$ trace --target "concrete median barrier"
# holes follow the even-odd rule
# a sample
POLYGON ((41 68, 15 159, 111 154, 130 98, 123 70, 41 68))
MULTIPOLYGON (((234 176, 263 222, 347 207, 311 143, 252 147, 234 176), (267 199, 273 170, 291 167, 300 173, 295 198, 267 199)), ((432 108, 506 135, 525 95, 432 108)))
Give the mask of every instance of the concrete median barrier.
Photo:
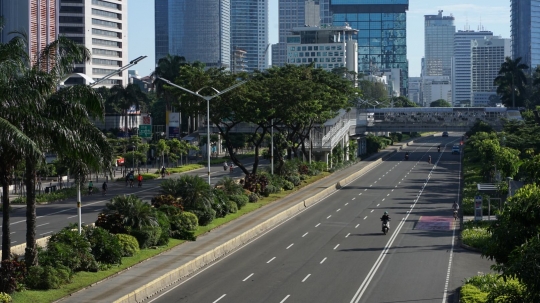
MULTIPOLYGON (((169 272, 157 279, 118 299, 113 303, 139 303, 160 293, 183 278, 187 277, 203 267, 232 252, 240 248, 290 218, 327 197, 369 171, 384 161, 381 159, 377 159, 335 184, 292 206, 269 219, 219 246, 197 257, 193 260, 169 272)), ((404 143, 400 148, 407 146, 409 143, 404 143)), ((398 151, 396 150, 386 156, 387 157, 398 151)))

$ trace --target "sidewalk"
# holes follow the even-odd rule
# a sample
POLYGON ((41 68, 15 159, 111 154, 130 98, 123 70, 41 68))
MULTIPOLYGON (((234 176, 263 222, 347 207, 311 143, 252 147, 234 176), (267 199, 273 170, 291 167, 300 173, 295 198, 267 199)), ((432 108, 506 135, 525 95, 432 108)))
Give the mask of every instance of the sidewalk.
MULTIPOLYGON (((214 249, 236 239, 241 235, 251 230, 302 201, 336 185, 339 181, 348 177, 352 174, 369 165, 378 159, 386 157, 402 147, 400 146, 390 146, 389 148, 362 161, 355 165, 335 173, 306 187, 249 214, 241 217, 206 234, 199 236, 195 242, 186 242, 153 258, 138 264, 129 269, 106 280, 106 283, 98 283, 61 300, 61 302, 113 302, 134 291, 183 266, 205 254, 212 253, 214 249)), ((193 266, 189 265, 191 273, 205 265, 200 263, 193 266)), ((217 251, 215 259, 221 258, 217 251)), ((177 281, 170 281, 170 285, 177 281)))

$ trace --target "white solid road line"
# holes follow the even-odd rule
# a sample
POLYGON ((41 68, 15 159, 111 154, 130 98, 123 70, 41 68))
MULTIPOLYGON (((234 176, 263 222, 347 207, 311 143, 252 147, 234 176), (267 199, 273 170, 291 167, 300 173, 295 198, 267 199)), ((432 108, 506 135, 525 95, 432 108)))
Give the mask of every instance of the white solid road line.
POLYGON ((311 275, 312 274, 308 274, 302 281, 302 283, 306 281, 311 275))
POLYGON ((224 297, 227 295, 225 294, 224 294, 216 300, 211 303, 215 303, 219 301, 224 297))
POLYGON ((244 282, 254 275, 254 273, 252 273, 244 279, 242 281, 244 282))

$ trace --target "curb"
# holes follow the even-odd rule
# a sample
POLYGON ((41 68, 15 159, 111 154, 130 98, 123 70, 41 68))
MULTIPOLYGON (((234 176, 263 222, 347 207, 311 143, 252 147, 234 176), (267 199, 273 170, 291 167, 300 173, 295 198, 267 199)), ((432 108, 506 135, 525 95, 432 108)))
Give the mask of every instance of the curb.
POLYGON ((342 180, 338 181, 334 186, 330 186, 318 193, 300 202, 238 236, 199 256, 193 260, 173 270, 143 286, 129 293, 114 301, 114 303, 137 303, 142 302, 148 299, 174 284, 183 278, 195 272, 201 268, 234 251, 244 246, 281 223, 298 214, 309 207, 314 205, 328 196, 332 194, 366 173, 383 162, 384 158, 387 158, 415 141, 412 140, 405 143, 399 144, 397 148, 384 157, 378 159, 370 163, 361 169, 342 180))

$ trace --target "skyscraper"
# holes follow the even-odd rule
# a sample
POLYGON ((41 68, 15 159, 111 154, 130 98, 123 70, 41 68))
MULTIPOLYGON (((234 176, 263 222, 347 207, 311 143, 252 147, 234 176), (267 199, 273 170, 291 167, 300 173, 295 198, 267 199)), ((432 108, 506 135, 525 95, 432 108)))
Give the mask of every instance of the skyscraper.
MULTIPOLYGON (((94 0, 75 1, 71 0, 60 0, 59 21, 59 33, 79 44, 84 45, 92 52, 92 61, 76 64, 74 72, 84 74, 96 81, 128 64, 129 60, 128 54, 127 25, 127 0, 116 1, 94 0)), ((126 71, 111 77, 100 84, 104 86, 127 85, 128 75, 126 71)), ((65 84, 90 84, 83 77, 72 77, 65 81, 65 84)))
POLYGON ((268 0, 231 0, 231 49, 234 53, 236 49, 241 49, 245 51, 246 71, 262 70, 267 68, 270 55, 266 53, 269 40, 268 31, 268 0))
POLYGON ((536 67, 540 64, 540 0, 511 0, 511 28, 512 50, 512 58, 515 59, 519 57, 523 58, 520 63, 524 63, 531 67, 530 71, 533 72, 536 67))
POLYGON ((500 37, 485 37, 487 38, 471 40, 471 101, 473 106, 494 106, 496 102, 491 102, 491 100, 498 100, 496 91, 497 87, 493 83, 499 72, 501 64, 504 63, 506 57, 510 56, 510 39, 504 39, 500 37))
POLYGON ((231 56, 231 5, 230 0, 221 0, 217 1, 207 0, 179 0, 175 1, 163 0, 155 0, 156 28, 156 62, 167 54, 182 56, 189 62, 200 61, 211 67, 229 67, 231 56), (164 48, 168 44, 167 50, 164 48))
POLYGON ((451 64, 454 53, 454 39, 455 29, 453 16, 442 16, 443 11, 440 9, 437 15, 425 15, 425 70, 423 74, 425 76, 442 76, 451 77, 452 64, 451 64))
POLYGON ((458 30, 454 36, 454 56, 452 62, 452 102, 454 106, 459 106, 461 101, 470 100, 471 86, 471 40, 482 39, 486 37, 492 37, 493 33, 489 31, 458 30))
POLYGON ((34 61, 39 53, 47 45, 56 40, 58 35, 57 30, 58 9, 56 0, 2 0, 0 3, 0 13, 4 20, 4 27, 0 37, 0 42, 5 43, 15 36, 9 33, 15 31, 26 33, 28 38, 28 47, 27 51, 32 61, 34 61))
POLYGON ((402 94, 406 94, 405 90, 408 85, 408 69, 406 35, 406 13, 409 4, 409 0, 332 0, 330 4, 330 10, 333 17, 333 25, 338 26, 342 26, 347 24, 354 28, 359 30, 357 38, 358 44, 358 69, 359 73, 371 74, 379 71, 397 68, 401 69, 402 75, 402 94))

